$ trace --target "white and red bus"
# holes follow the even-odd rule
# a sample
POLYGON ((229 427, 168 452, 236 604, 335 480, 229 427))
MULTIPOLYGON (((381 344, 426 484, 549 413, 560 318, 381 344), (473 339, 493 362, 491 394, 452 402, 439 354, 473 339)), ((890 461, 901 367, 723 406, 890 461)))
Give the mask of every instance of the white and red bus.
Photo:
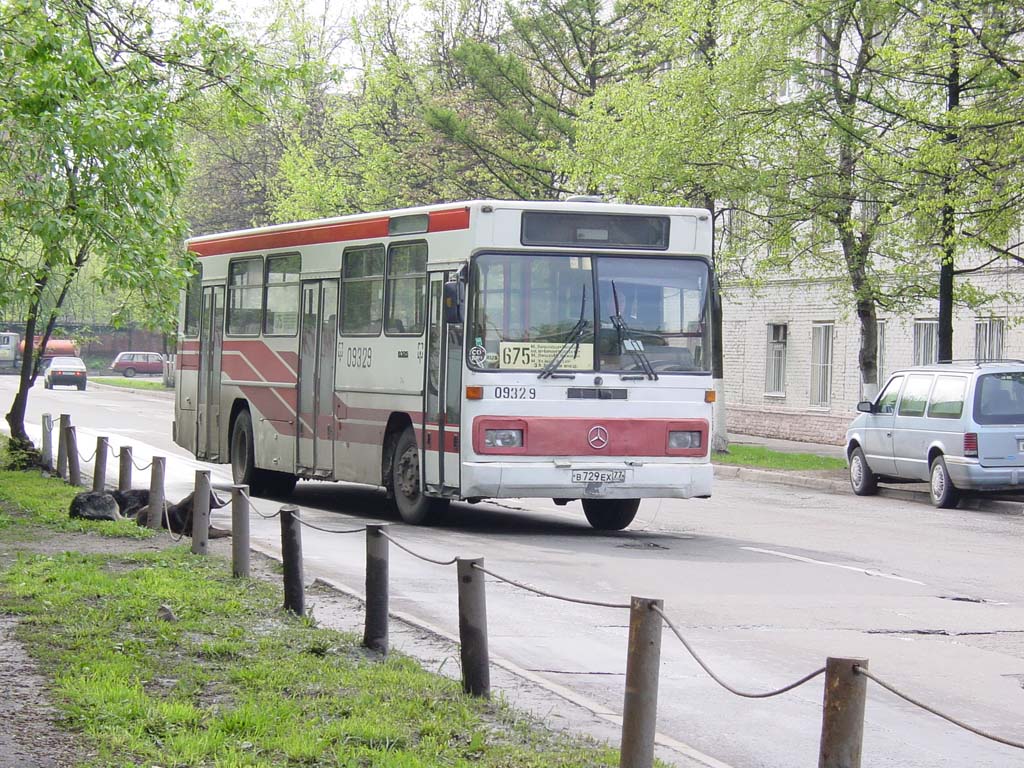
POLYGON ((474 201, 296 223, 194 238, 187 243, 201 265, 180 309, 174 440, 203 460, 231 464, 235 481, 248 484, 254 494, 286 495, 299 478, 355 482, 384 487, 405 521, 429 524, 452 500, 543 496, 564 503, 580 499, 587 519, 596 529, 623 529, 634 519, 641 498, 707 497, 712 485, 709 443, 713 399, 709 313, 714 296, 711 267, 712 225, 707 210, 610 204, 584 199, 561 202, 474 201))

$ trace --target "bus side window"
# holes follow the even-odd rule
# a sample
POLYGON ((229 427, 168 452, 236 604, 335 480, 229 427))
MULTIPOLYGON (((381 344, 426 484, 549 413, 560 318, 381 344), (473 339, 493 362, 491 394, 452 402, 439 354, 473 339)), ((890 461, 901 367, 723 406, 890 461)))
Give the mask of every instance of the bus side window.
POLYGON ((342 275, 340 334, 348 335, 380 335, 383 314, 383 301, 385 252, 383 244, 346 249, 343 256, 342 275))
POLYGON ((231 261, 229 268, 227 314, 227 333, 234 335, 259 335, 262 327, 263 303, 263 257, 256 257, 231 261))

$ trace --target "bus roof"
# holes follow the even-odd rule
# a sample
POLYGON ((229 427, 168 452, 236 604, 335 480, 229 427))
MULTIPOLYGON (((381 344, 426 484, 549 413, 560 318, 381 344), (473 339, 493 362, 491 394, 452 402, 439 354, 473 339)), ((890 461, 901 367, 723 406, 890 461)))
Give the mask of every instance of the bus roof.
POLYGON ((588 201, 529 201, 478 200, 423 206, 379 212, 356 214, 199 236, 186 240, 187 249, 200 256, 240 253, 268 248, 283 248, 341 241, 388 237, 394 235, 449 231, 470 228, 470 211, 490 211, 502 209, 571 212, 591 211, 609 214, 632 215, 692 216, 700 220, 709 220, 710 214, 706 209, 623 204, 588 201), (395 232, 395 221, 410 223, 411 227, 395 232))

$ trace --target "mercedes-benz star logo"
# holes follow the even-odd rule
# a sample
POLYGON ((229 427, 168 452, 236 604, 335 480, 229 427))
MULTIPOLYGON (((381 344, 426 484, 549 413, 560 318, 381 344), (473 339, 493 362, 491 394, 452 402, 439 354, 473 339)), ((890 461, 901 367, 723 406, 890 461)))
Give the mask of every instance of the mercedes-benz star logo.
POLYGON ((592 448, 600 450, 607 446, 609 441, 609 435, 608 431, 604 426, 596 425, 589 430, 588 437, 588 442, 592 448))

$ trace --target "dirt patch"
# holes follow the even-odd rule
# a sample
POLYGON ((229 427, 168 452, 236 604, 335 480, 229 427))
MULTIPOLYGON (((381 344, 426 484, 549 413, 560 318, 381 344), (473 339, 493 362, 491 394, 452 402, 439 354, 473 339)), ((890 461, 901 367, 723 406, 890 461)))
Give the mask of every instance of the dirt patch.
MULTIPOLYGON (((0 613, 0 705, 0 768, 69 768, 95 757, 80 735, 69 730, 62 724, 54 707, 48 680, 15 637, 17 617, 0 613)), ((93 534, 62 533, 36 526, 16 525, 0 531, 0 571, 7 569, 20 553, 58 555, 68 551, 89 554, 127 554, 164 549, 176 543, 166 534, 147 540, 111 538, 93 534)), ((0 516, 22 517, 9 506, 0 502, 0 516)))

